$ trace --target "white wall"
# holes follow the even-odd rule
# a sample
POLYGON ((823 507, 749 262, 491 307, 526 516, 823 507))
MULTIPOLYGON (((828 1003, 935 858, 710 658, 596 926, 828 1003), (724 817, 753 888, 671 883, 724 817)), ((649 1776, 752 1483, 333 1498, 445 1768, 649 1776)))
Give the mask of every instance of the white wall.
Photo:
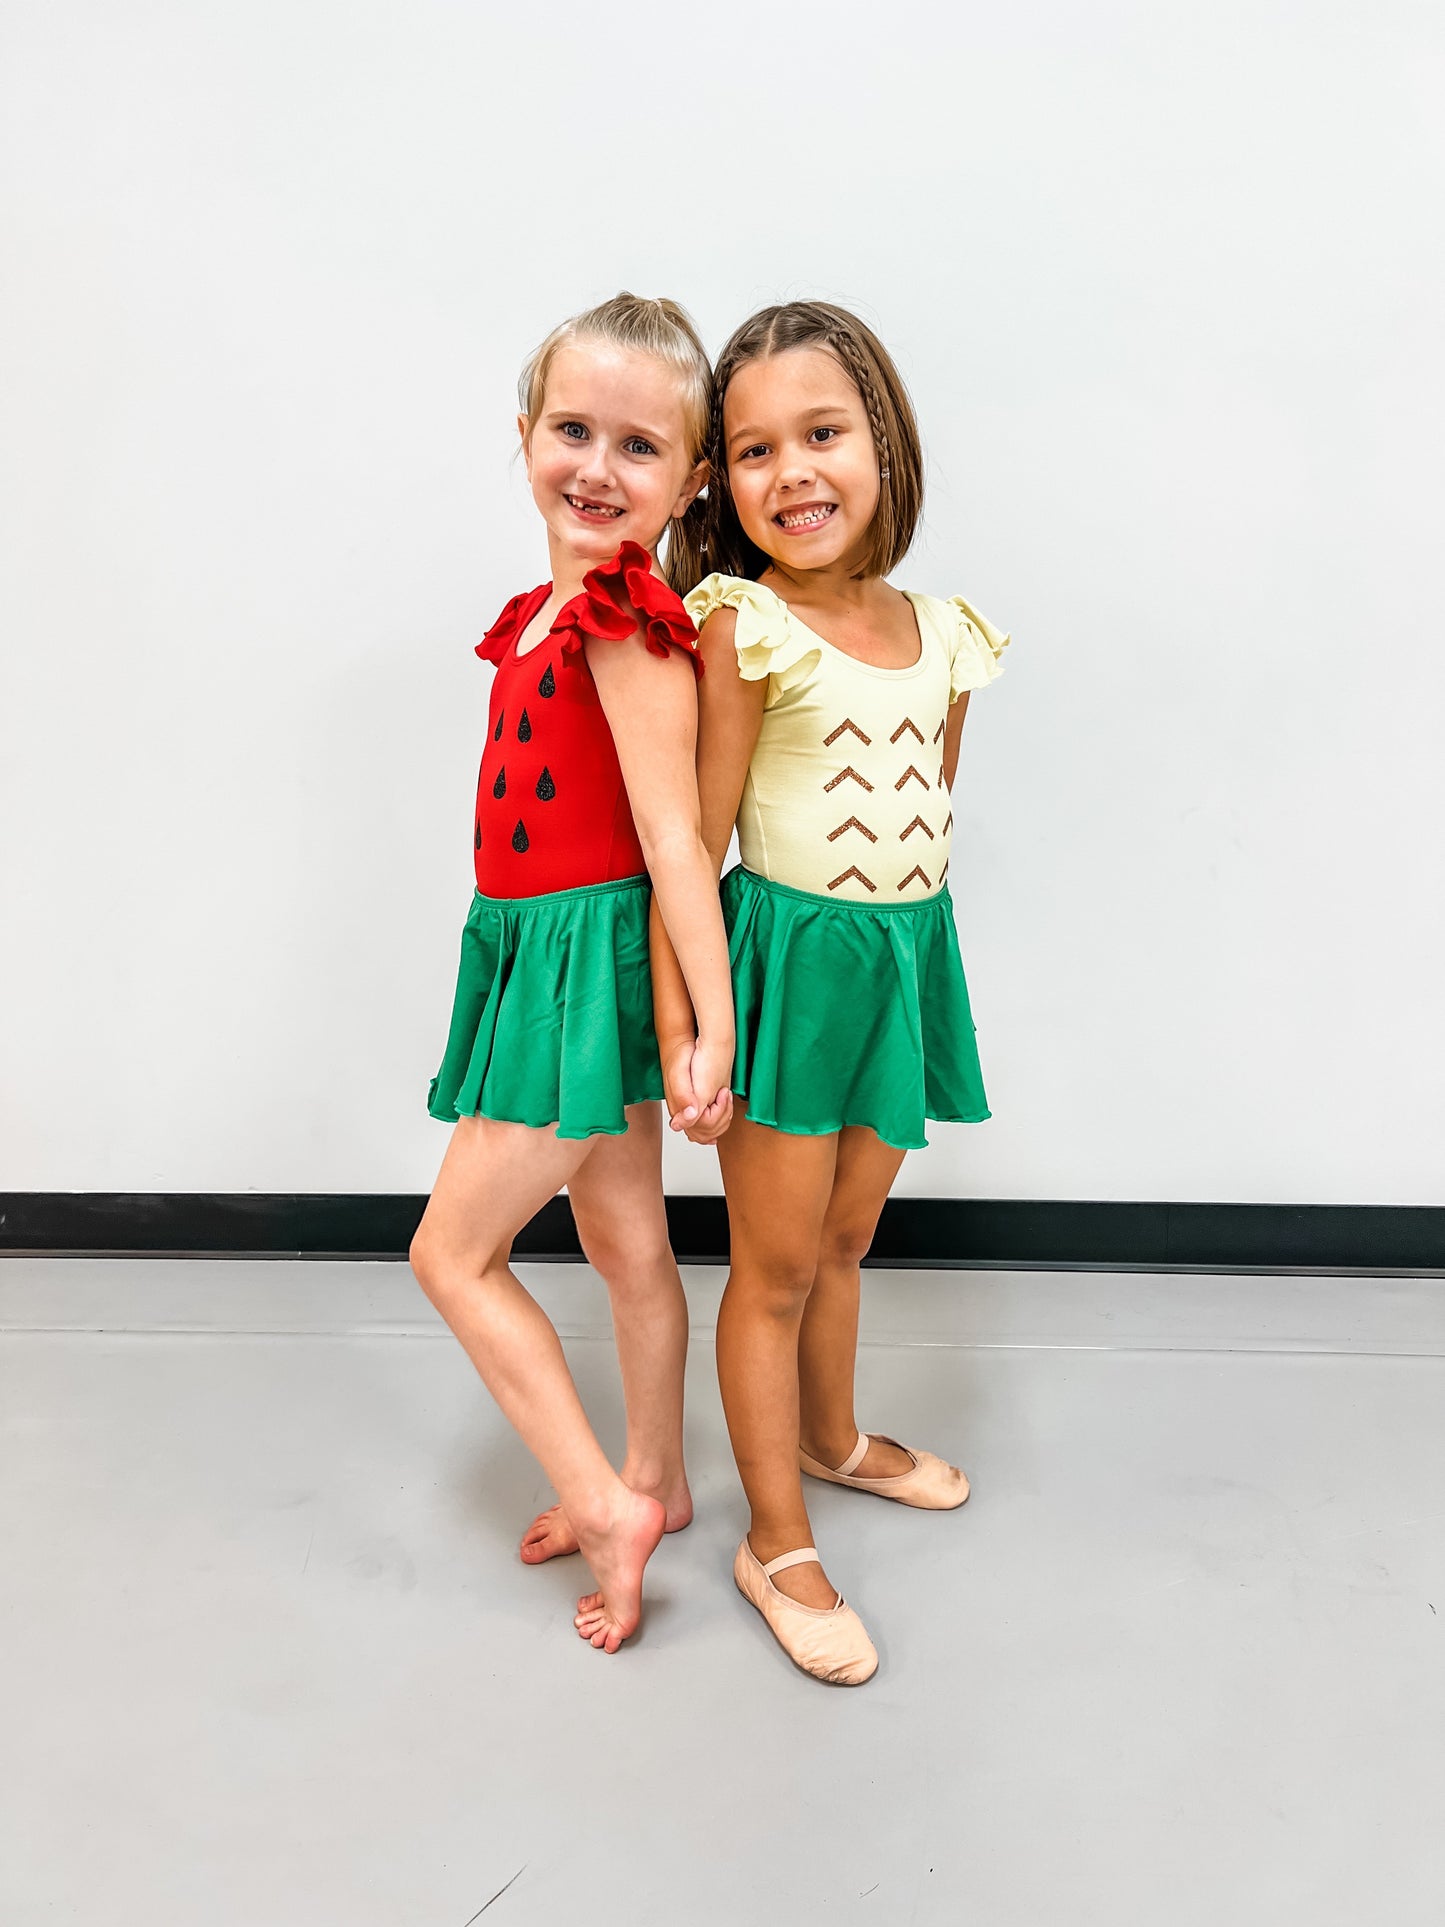
MULTIPOLYGON (((905 1170, 904 1190, 1008 1196, 1445 1202, 1442 698, 1442 14, 1426 5, 1090 4, 681 8, 202 0, 9 0, 0 26, 3 294, 3 960, 0 964, 0 1187, 93 1189, 426 1189, 445 1141, 421 1107, 441 1043, 470 878, 469 817, 487 690, 470 647, 505 597, 546 573, 540 532, 510 464, 516 364, 551 322, 621 286, 683 297, 714 344, 760 302, 810 292, 857 304, 894 348, 918 399, 932 463, 927 531, 901 580, 973 600, 1016 636, 1009 676, 975 703, 964 744, 955 891, 996 1121, 944 1130, 905 1170)), ((678 1146, 672 1188, 715 1189, 712 1157, 678 1146)))

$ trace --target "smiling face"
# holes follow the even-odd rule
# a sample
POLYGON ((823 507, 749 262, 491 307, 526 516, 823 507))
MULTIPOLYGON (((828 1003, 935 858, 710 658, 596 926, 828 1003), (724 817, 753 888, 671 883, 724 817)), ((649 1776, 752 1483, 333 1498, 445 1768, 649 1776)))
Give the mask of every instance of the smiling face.
POLYGON ((869 528, 881 497, 879 465, 867 412, 855 384, 832 353, 820 348, 797 348, 746 363, 731 379, 724 402, 724 437, 730 492, 745 536, 786 570, 807 571, 842 565, 853 569, 867 552, 869 528))
POLYGON ((610 559, 626 539, 653 551, 671 517, 681 515, 701 485, 705 470, 692 459, 682 384, 676 371, 657 358, 580 338, 561 345, 550 362, 539 412, 529 431, 525 416, 519 419, 528 476, 535 501, 548 526, 555 576, 564 557, 589 567, 610 559))

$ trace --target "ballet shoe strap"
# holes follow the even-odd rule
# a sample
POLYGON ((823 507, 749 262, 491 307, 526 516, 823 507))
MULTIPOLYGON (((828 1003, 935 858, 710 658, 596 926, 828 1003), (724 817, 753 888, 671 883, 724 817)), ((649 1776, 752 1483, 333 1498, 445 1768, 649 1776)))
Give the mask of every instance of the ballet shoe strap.
POLYGON ((860 1433, 855 1447, 843 1464, 834 1469, 841 1476, 851 1475, 866 1456, 870 1442, 867 1435, 860 1433))
POLYGON ((763 1565, 762 1569, 765 1576, 770 1578, 776 1573, 801 1564, 812 1562, 822 1564, 814 1547, 808 1546, 784 1554, 763 1565))

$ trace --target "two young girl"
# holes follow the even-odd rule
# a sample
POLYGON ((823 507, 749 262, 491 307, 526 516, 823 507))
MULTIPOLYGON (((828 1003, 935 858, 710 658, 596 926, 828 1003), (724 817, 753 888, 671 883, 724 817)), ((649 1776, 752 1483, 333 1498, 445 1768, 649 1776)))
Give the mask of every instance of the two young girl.
MULTIPOLYGON (((719 1146, 733 1255, 716 1340, 724 1410, 752 1516, 733 1574, 789 1656, 820 1679, 856 1685, 878 1665, 868 1633, 823 1573, 807 1517, 801 1473, 933 1510, 962 1504, 968 1482, 940 1458, 858 1430, 853 1402, 860 1264, 906 1149, 924 1143, 924 1120, 987 1117, 946 880, 952 819, 948 798, 969 691, 993 678, 1005 640, 964 603, 900 593, 883 579, 908 550, 922 504, 922 454, 908 396, 882 344, 850 314, 819 302, 768 309, 737 330, 720 359, 704 415, 700 384, 673 379, 674 417, 662 402, 676 359, 619 328, 618 311, 655 315, 702 355, 680 311, 622 297, 564 329, 563 392, 553 336, 530 367, 520 425, 558 587, 516 600, 482 649, 499 663, 480 795, 500 801, 508 704, 525 697, 515 641, 544 640, 573 669, 584 734, 598 763, 616 769, 614 821, 632 809, 605 920, 570 870, 522 892, 515 862, 483 867, 507 816, 478 805, 478 879, 450 1039, 432 1110, 461 1120, 412 1253, 420 1278, 555 1484, 561 1505, 528 1533, 524 1558, 582 1548, 600 1589, 578 1603, 580 1633, 612 1652, 638 1621, 642 1567, 667 1526, 687 1523, 680 1429, 685 1310, 663 1230, 656 1095, 659 1059, 674 1127, 719 1146), (614 1476, 586 1424, 551 1327, 506 1267, 511 1235, 566 1180, 584 1244, 612 1294, 628 1411, 628 1459, 614 1476), (617 457, 651 463, 654 488, 623 508, 617 457), (650 559, 669 520, 668 575, 688 593, 684 611, 669 596, 650 559), (619 404, 618 356, 654 410, 646 420, 619 404), (646 1020, 645 868, 650 875, 653 1030, 646 1020), (735 825, 743 862, 715 889, 735 825), (644 553, 597 570, 632 531, 644 553), (627 1210, 609 1213, 624 1169, 633 1188, 627 1210), (553 461, 549 431, 577 445, 553 461)), ((511 835, 514 859, 531 851, 522 815, 511 835)))

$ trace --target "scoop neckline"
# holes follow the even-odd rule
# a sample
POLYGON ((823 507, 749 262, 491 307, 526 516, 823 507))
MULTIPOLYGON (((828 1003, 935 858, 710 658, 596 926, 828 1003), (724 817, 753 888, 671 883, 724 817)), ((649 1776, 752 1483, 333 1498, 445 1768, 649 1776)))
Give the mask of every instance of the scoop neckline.
POLYGON ((549 628, 528 651, 522 652, 518 647, 518 643, 552 591, 554 584, 550 580, 532 593, 537 599, 532 607, 525 612, 523 619, 518 622, 511 641, 511 653, 515 661, 522 662, 542 648, 556 630, 562 614, 568 604, 562 604, 549 628))
POLYGON ((823 649, 866 674, 890 680, 904 679, 917 675, 925 666, 928 652, 922 617, 914 593, 904 590, 899 591, 910 604, 919 638, 919 655, 913 664, 895 669, 869 663, 834 644, 806 623, 776 590, 761 581, 755 581, 753 586, 763 589, 781 606, 788 618, 823 649))

